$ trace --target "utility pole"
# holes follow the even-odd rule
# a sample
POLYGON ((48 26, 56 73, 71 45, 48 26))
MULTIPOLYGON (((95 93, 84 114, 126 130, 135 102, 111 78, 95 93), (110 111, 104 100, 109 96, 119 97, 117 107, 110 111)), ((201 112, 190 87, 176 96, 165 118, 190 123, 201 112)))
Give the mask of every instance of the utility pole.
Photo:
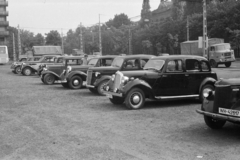
POLYGON ((186 25, 187 31, 187 41, 189 41, 189 16, 187 16, 187 27, 186 25))
POLYGON ((204 57, 207 56, 207 60, 209 57, 210 56, 205 54, 207 54, 208 41, 207 36, 207 18, 206 13, 207 15, 206 11, 207 13, 206 8, 206 0, 203 0, 203 49, 202 47, 203 51, 203 55, 204 57))
POLYGON ((12 36, 13 34, 13 59, 14 63, 16 60, 16 56, 15 43, 15 37, 13 32, 12 36))
POLYGON ((64 55, 64 39, 62 30, 61 28, 61 32, 62 42, 62 52, 64 55))
POLYGON ((99 47, 100 55, 102 55, 102 46, 101 33, 101 28, 100 17, 100 13, 99 16, 99 47))
POLYGON ((80 52, 83 53, 83 44, 82 31, 82 23, 80 23, 80 52))
POLYGON ((131 26, 129 26, 129 55, 133 54, 132 53, 132 39, 131 26))
MULTIPOLYGON (((18 49, 19 53, 18 55, 19 57, 22 53, 21 52, 21 42, 20 33, 19 24, 18 26, 18 49)), ((17 56, 15 57, 16 59, 14 60, 17 60, 17 56)))

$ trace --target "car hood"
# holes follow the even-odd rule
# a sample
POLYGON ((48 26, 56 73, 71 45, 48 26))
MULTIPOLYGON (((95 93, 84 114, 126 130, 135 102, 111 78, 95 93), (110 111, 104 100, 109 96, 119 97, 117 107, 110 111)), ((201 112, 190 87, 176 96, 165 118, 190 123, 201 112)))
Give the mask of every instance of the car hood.
POLYGON ((231 78, 229 79, 221 79, 214 84, 217 85, 229 85, 238 86, 236 85, 240 86, 240 78, 231 78))

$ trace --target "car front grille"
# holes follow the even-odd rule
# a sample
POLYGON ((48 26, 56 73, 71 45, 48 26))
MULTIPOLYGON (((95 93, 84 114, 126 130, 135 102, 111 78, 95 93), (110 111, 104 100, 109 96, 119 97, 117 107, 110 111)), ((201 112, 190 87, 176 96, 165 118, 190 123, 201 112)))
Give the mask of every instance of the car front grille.
POLYGON ((92 75, 92 70, 88 70, 87 73, 87 85, 91 85, 92 75))
POLYGON ((113 87, 113 91, 115 91, 120 88, 121 82, 123 75, 121 72, 117 72, 116 71, 115 76, 113 87))

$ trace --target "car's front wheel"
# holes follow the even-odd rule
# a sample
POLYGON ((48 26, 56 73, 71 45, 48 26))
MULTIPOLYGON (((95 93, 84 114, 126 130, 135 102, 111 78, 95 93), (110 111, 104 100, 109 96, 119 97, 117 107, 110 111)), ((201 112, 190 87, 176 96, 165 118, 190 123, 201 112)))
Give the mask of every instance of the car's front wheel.
POLYGON ((112 103, 116 105, 119 105, 124 103, 124 98, 120 97, 112 96, 114 97, 108 99, 112 102, 110 103, 112 103))
POLYGON ((17 66, 15 69, 15 73, 18 74, 22 73, 21 72, 21 70, 20 66, 17 66))
POLYGON ((44 83, 48 85, 50 85, 54 84, 55 80, 55 76, 52 74, 46 74, 44 77, 44 83))
POLYGON ((212 129, 220 129, 225 125, 226 121, 225 120, 221 120, 213 119, 212 117, 206 116, 204 114, 204 118, 205 122, 209 128, 210 127, 212 129))
POLYGON ((103 91, 105 91, 103 89, 105 85, 106 85, 109 80, 105 80, 101 82, 100 82, 97 88, 98 94, 102 95, 103 97, 105 95, 103 91))
POLYGON ((83 82, 82 78, 79 76, 73 76, 68 83, 69 87, 72 89, 78 89, 82 88, 83 82))
POLYGON ((217 68, 218 66, 217 62, 215 60, 211 59, 210 62, 211 67, 213 68, 217 68))
POLYGON ((24 68, 23 71, 23 75, 28 76, 30 76, 32 74, 32 70, 28 67, 26 68, 24 68))
POLYGON ((125 102, 126 106, 130 109, 138 109, 144 106, 145 102, 145 95, 143 91, 141 90, 143 89, 138 88, 134 88, 130 90, 126 97, 125 102))

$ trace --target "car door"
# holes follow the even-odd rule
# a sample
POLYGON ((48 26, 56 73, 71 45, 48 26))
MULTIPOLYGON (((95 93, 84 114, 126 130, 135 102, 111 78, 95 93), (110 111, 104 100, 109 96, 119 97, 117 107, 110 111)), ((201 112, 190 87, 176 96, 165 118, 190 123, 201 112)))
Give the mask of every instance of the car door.
POLYGON ((183 69, 183 61, 180 59, 174 59, 172 60, 168 60, 170 61, 166 62, 165 71, 163 71, 162 75, 158 80, 158 86, 154 89, 157 89, 157 91, 155 92, 157 96, 171 96, 186 95, 187 93, 187 77, 185 76, 185 72, 183 69))
POLYGON ((199 60, 195 59, 186 59, 185 63, 186 71, 186 75, 188 79, 188 93, 189 95, 194 94, 199 94, 199 88, 201 83, 204 78, 204 77, 201 71, 201 64, 199 60))

